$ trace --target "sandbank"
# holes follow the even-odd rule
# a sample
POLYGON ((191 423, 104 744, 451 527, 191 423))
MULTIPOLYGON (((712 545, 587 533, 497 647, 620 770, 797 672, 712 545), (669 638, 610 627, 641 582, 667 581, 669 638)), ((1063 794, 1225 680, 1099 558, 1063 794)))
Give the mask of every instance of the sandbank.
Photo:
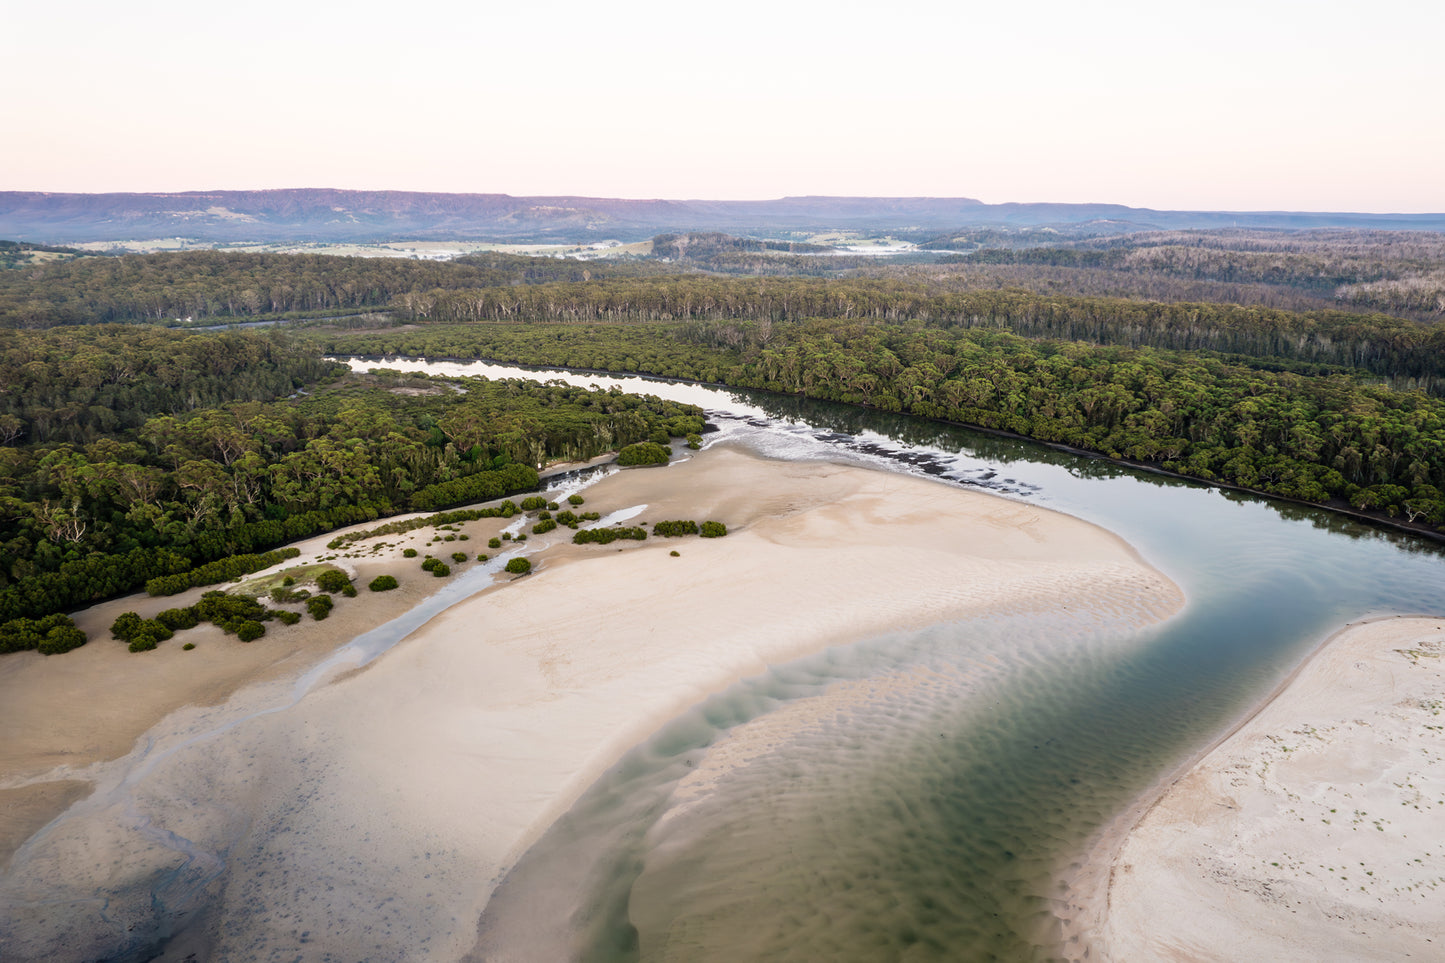
POLYGON ((1087 958, 1121 961, 1186 960, 1344 961, 1445 958, 1445 835, 1440 831, 1445 811, 1445 664, 1445 618, 1392 618, 1351 625, 1328 642, 1268 704, 1165 791, 1127 835, 1112 864, 1103 919, 1087 958))
MULTIPOLYGON (((922 479, 822 462, 774 462, 720 446, 678 466, 622 472, 586 490, 587 507, 604 513, 645 505, 631 525, 680 518, 721 520, 731 529, 726 539, 664 539, 574 547, 567 529, 533 539, 535 574, 490 589, 448 610, 381 657, 277 713, 245 715, 250 688, 231 698, 227 731, 215 738, 182 739, 133 786, 114 776, 130 757, 96 767, 120 794, 98 792, 25 847, 0 880, 0 901, 10 900, 14 958, 39 958, 60 944, 79 957, 154 928, 158 904, 185 925, 162 957, 456 959, 471 949, 481 911, 505 872, 605 769, 670 718, 739 679, 808 652, 897 630, 993 613, 1069 609, 1083 617, 1135 626, 1165 618, 1183 604, 1179 590, 1112 534, 1075 518, 922 479), (58 936, 53 907, 100 892, 108 902, 103 914, 81 909, 58 936), (176 837, 204 855, 177 868, 176 837)), ((398 545, 367 565, 396 571, 398 545)), ((146 739, 165 743, 165 720, 146 739)))

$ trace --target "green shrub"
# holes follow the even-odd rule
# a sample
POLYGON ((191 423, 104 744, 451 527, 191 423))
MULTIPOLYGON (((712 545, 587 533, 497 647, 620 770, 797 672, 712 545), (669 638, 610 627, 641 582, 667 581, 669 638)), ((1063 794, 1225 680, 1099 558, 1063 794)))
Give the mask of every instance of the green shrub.
POLYGON ((432 574, 436 577, 440 578, 449 576, 451 573, 451 568, 444 563, 438 561, 436 565, 431 570, 432 574))
POLYGON ((646 530, 640 527, 624 527, 622 528, 613 528, 582 530, 575 533, 572 540, 574 544, 585 544, 589 543, 608 544, 618 539, 631 540, 644 540, 648 537, 646 530))
POLYGON ((275 618, 288 626, 297 624, 301 619, 301 614, 291 611, 281 610, 274 613, 275 618))
POLYGON ((671 557, 680 557, 680 552, 673 550, 669 553, 671 557))
POLYGON ((545 508, 547 504, 547 500, 541 496, 530 496, 523 499, 521 503, 522 510, 529 511, 545 508))
POLYGON ((538 515, 539 520, 548 520, 552 518, 551 512, 547 510, 542 510, 538 515))
POLYGON ((112 637, 117 640, 128 642, 141 632, 144 620, 136 613, 132 611, 123 613, 114 620, 111 629, 112 637))
POLYGON ((408 548, 403 550, 403 556, 406 558, 414 558, 418 555, 418 551, 413 548, 408 548))
POLYGON ((268 596, 274 601, 283 604, 303 601, 312 594, 306 589, 293 589, 283 586, 272 589, 268 596))
POLYGON ((518 557, 509 560, 505 567, 505 571, 512 574, 523 575, 529 573, 532 567, 530 561, 526 558, 518 557))
POLYGON ((548 518, 537 523, 532 529, 532 534, 544 534, 557 528, 558 524, 556 520, 548 518))
POLYGON ((196 627, 200 620, 194 605, 183 608, 174 608, 165 610, 157 614, 156 620, 174 632, 196 627))
POLYGON ((488 547, 492 549, 500 549, 503 541, 497 537, 493 537, 488 540, 488 547))
POLYGON ((87 638, 70 617, 59 613, 54 613, 38 619, 16 618, 0 624, 0 653, 28 650, 36 650, 45 655, 59 654, 85 644, 87 638))
POLYGON ((261 637, 265 634, 265 628, 261 623, 247 620, 240 623, 236 633, 241 642, 249 642, 261 637))
POLYGON ((584 497, 579 494, 573 494, 568 496, 567 500, 569 504, 575 507, 584 504, 585 500, 584 497))
POLYGON ((505 541, 510 541, 513 537, 511 533, 507 532, 502 532, 501 539, 505 541))
POLYGON ((465 534, 461 534, 457 536, 459 541, 469 541, 469 535, 465 534))
POLYGON ((488 554, 477 554, 477 561, 482 562, 487 562, 490 557, 488 554))
POLYGON ((699 450, 701 446, 701 436, 695 433, 688 433, 686 437, 688 448, 692 450, 699 450))
POLYGON ((141 632, 133 637, 128 646, 130 652, 137 652, 153 650, 157 647, 158 642, 154 637, 147 633, 141 632))
POLYGON ((691 520, 677 520, 655 523, 652 533, 655 536, 670 537, 677 537, 698 534, 699 528, 696 522, 691 520))
POLYGON ((265 621, 273 617, 273 613, 253 597, 242 595, 230 595, 224 592, 214 590, 206 593, 194 607, 199 620, 214 623, 228 633, 234 633, 236 625, 248 620, 255 621, 265 621))
POLYGON ((665 443, 649 442, 639 442, 625 447, 619 452, 618 464, 625 467, 638 465, 667 464, 670 458, 670 449, 665 443))
POLYGON ((727 528, 723 523, 715 521, 706 521, 702 523, 700 532, 701 537, 708 538, 723 537, 727 535, 727 528))
POLYGON ((182 646, 182 650, 186 651, 190 651, 196 648, 195 644, 191 642, 187 642, 182 646))
POLYGON ((158 576, 145 582, 146 592, 152 596, 176 594, 189 588, 232 580, 272 566, 281 561, 299 556, 299 548, 286 548, 259 554, 232 555, 179 574, 158 576))
POLYGON ((142 635, 148 637, 153 641, 149 648, 155 648, 155 643, 173 638, 173 631, 159 621, 142 619, 135 612, 127 612, 118 617, 113 623, 111 630, 113 638, 126 642, 133 642, 142 635))
POLYGON ((451 555, 453 562, 458 564, 466 562, 469 556, 464 552, 455 552, 451 555))
POLYGON ((399 584, 397 580, 394 576, 387 574, 377 576, 368 585, 369 590, 375 592, 392 590, 398 588, 399 584))
POLYGON ((549 511, 557 511, 559 508, 559 504, 556 502, 548 502, 546 506, 549 511))
POLYGON ((332 593, 342 592, 352 582, 346 573, 338 569, 328 569, 318 574, 316 578, 317 587, 323 592, 332 593))
POLYGON ((315 621, 321 621, 328 617, 334 605, 332 598, 327 595, 318 595, 306 601, 306 608, 315 621))

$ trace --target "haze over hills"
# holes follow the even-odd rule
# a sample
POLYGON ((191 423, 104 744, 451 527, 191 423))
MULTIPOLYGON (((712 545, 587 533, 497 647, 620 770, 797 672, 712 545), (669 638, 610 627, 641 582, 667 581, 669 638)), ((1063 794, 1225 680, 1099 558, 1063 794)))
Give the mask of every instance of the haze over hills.
POLYGON ((602 239, 639 240, 670 231, 722 230, 740 234, 771 235, 839 230, 928 233, 987 226, 1087 228, 1101 234, 1154 230, 1242 227, 1271 229, 1344 228, 1445 230, 1445 214, 1160 211, 1109 204, 1020 203, 988 204, 969 198, 895 198, 807 196, 755 201, 647 200, 321 189, 95 194, 0 191, 0 237, 52 243, 139 240, 182 237, 213 243, 300 241, 355 242, 407 239, 583 242, 602 239))

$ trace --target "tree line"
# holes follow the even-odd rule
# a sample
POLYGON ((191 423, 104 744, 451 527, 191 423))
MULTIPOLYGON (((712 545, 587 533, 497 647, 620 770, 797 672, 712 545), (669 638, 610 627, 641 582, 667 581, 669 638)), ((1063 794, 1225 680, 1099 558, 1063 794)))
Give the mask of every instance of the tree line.
MULTIPOLYGON (((533 325, 526 338, 513 337, 516 326, 480 324, 436 329, 452 355, 496 358, 501 342, 525 364, 561 363, 576 344, 555 334, 584 329, 593 366, 612 367, 638 361, 629 348, 642 330, 683 356, 688 343, 698 344, 692 367, 726 384, 846 403, 1000 430, 1159 467, 1182 474, 1322 504, 1347 505, 1445 529, 1445 402, 1416 391, 1402 391, 1371 383, 1349 370, 1308 373, 1270 370, 1196 352, 1115 346, 1023 336, 999 330, 825 318, 772 325, 766 345, 755 339, 730 352, 714 347, 725 339, 702 323, 639 329, 636 325, 533 325), (609 356, 608 336, 617 338, 609 356)), ((398 334, 390 346, 399 353, 425 331, 398 334)), ((385 336, 374 332, 363 339, 372 349, 384 348, 385 336)))

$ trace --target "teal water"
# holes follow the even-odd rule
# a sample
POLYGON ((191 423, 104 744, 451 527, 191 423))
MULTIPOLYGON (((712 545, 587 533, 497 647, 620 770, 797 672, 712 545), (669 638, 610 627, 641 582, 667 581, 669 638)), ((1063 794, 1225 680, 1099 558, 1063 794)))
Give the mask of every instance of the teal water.
POLYGON ((526 855, 498 892, 481 921, 475 958, 625 960, 1044 960, 1061 954, 1055 910, 1075 894, 1060 890, 1059 872, 1082 853, 1090 838, 1160 778, 1209 743, 1258 702, 1329 633, 1353 619, 1388 613, 1445 614, 1445 563, 1436 544, 1314 510, 1144 474, 1096 460, 910 418, 768 396, 620 378, 622 386, 704 405, 724 436, 776 458, 845 460, 938 477, 1075 514, 1122 535, 1185 590, 1189 603, 1180 615, 1150 630, 1120 631, 1078 612, 947 625, 838 648, 746 681, 675 721, 617 765, 526 855), (745 742, 761 730, 765 749, 717 773, 706 794, 688 797, 689 779, 710 767, 709 746, 745 742))

